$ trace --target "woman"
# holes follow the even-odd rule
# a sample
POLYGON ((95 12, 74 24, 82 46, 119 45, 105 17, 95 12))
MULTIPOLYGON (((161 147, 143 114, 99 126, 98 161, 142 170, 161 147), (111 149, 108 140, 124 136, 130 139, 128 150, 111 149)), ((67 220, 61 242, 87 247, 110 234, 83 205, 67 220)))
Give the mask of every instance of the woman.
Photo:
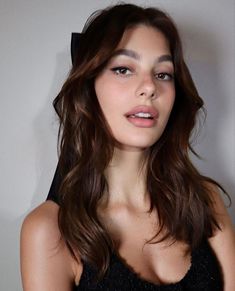
POLYGON ((60 118, 60 156, 57 175, 60 179, 58 191, 52 200, 48 200, 31 212, 23 223, 21 237, 21 263, 24 291, 47 290, 205 290, 235 290, 234 272, 235 252, 234 229, 218 192, 222 187, 210 178, 200 175, 189 160, 188 151, 192 149, 188 141, 198 113, 204 104, 197 92, 184 60, 179 35, 170 17, 158 9, 150 8, 145 9, 131 4, 122 4, 111 7, 92 15, 84 28, 71 72, 54 103, 54 107, 60 118))

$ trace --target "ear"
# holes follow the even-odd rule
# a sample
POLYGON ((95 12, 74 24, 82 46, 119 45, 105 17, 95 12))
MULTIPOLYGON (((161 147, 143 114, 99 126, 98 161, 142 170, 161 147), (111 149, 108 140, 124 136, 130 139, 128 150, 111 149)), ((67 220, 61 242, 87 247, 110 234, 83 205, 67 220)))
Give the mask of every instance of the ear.
POLYGON ((81 37, 82 33, 73 32, 71 35, 71 56, 73 66, 76 58, 76 57, 78 49, 79 43, 80 45, 81 37))

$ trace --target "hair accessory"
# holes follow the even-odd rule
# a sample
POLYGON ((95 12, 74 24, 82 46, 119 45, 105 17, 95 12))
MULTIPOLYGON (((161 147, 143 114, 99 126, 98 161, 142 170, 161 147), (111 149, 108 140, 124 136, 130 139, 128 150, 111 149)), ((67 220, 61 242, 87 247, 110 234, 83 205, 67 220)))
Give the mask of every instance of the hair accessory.
MULTIPOLYGON (((59 171, 59 168, 57 163, 57 166, 53 179, 49 192, 47 197, 47 201, 49 199, 59 202, 59 198, 58 194, 62 179, 62 177, 59 171)), ((79 43, 80 45, 81 37, 82 33, 72 33, 71 36, 71 55, 72 63, 73 65, 77 54, 79 43)))
POLYGON ((76 56, 78 49, 81 39, 82 33, 73 32, 71 35, 71 56, 73 66, 76 58, 76 56))

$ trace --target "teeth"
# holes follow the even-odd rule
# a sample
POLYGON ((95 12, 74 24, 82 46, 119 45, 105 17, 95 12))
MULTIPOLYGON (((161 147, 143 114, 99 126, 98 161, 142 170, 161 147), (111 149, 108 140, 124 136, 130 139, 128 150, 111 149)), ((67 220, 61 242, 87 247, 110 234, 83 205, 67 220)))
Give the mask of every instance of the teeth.
POLYGON ((151 114, 149 113, 140 112, 132 115, 131 116, 131 117, 135 117, 146 118, 152 118, 151 114))

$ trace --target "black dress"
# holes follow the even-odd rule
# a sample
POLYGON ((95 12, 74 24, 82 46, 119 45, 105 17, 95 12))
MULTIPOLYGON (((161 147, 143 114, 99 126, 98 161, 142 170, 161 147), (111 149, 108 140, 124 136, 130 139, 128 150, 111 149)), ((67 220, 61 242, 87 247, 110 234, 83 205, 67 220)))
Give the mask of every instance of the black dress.
MULTIPOLYGON (((93 282, 97 271, 84 261, 83 264, 83 271, 80 279, 79 286, 74 286, 74 291, 135 291, 180 291, 184 290, 193 291, 222 291, 223 287, 222 278, 218 262, 207 241, 205 241, 195 250, 191 253, 191 267, 183 278, 178 282, 165 285, 158 285, 145 280, 139 277, 139 275, 132 271, 117 253, 113 252, 111 256, 111 259, 109 267, 103 279, 96 284, 93 282)), ((47 200, 52 200, 58 204, 58 196, 56 195, 60 182, 60 177, 57 169, 48 195, 47 200)))

